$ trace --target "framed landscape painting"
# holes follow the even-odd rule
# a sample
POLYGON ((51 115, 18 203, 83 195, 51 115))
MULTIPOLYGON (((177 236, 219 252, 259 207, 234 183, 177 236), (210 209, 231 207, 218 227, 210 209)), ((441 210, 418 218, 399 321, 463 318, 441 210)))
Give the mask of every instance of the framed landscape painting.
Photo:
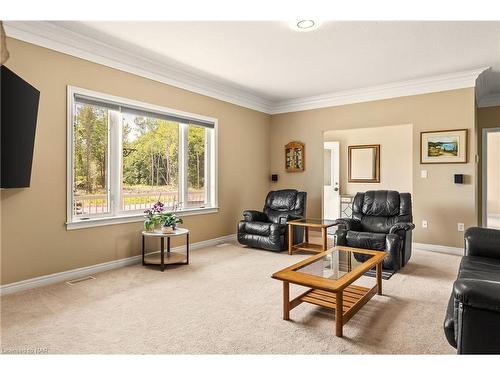
POLYGON ((467 163, 467 151, 468 133, 467 129, 461 129, 459 130, 448 130, 428 132, 421 132, 421 141, 420 160, 421 164, 435 164, 440 163, 444 164, 449 163, 467 163))

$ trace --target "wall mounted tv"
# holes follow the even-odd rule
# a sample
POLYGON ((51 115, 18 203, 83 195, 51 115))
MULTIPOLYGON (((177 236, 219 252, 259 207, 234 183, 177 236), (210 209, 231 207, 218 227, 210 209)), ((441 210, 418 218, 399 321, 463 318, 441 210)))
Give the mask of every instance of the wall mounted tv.
POLYGON ((0 66, 0 78, 1 94, 0 98, 1 160, 1 177, 0 182, 1 188, 21 188, 30 186, 33 152, 40 92, 5 66, 0 66))

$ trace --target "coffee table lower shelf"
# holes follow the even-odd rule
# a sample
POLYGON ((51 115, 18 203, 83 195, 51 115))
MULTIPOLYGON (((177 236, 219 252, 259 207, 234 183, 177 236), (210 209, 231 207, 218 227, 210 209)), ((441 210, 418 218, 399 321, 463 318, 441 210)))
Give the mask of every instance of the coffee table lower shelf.
POLYGON ((289 287, 288 283, 284 282, 284 315, 282 319, 289 320, 289 311, 304 302, 335 310, 336 328, 336 335, 342 337, 342 326, 349 321, 355 314, 364 305, 376 294, 380 292, 377 284, 372 289, 355 285, 348 285, 343 291, 337 292, 331 292, 313 288, 309 289, 300 295, 289 301, 289 287), (342 312, 337 311, 342 305, 342 312))

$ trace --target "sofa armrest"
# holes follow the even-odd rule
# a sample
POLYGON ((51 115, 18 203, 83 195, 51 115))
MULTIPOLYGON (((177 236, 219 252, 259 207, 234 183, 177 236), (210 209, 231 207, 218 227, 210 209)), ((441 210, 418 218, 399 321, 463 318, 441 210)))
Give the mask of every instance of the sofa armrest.
POLYGON ((340 218, 335 220, 334 219, 334 224, 341 228, 349 230, 357 231, 361 231, 361 225, 360 221, 354 219, 348 218, 340 218))
POLYGON ((243 212, 244 220, 245 221, 250 222, 254 221, 263 222, 269 222, 268 216, 264 213, 259 211, 253 210, 246 210, 243 212))
POLYGON ((479 309, 488 310, 500 313, 500 282, 470 279, 459 279, 455 281, 453 288, 454 298, 459 302, 465 305, 479 309))
POLYGON ((348 230, 344 228, 340 227, 336 230, 336 231, 334 235, 335 242, 335 246, 347 246, 347 234, 348 230))
POLYGON ((465 256, 479 256, 500 259, 500 230, 476 227, 472 227, 467 229, 464 235, 465 245, 465 256))
POLYGON ((397 223, 392 226, 389 231, 389 233, 394 234, 398 232, 399 231, 410 231, 414 229, 415 227, 416 226, 412 223, 408 222, 400 222, 402 223, 397 223))
POLYGON ((457 347, 456 336, 456 332, 455 319, 457 315, 455 299, 452 293, 448 302, 445 318, 443 325, 445 336, 449 344, 455 348, 457 347))

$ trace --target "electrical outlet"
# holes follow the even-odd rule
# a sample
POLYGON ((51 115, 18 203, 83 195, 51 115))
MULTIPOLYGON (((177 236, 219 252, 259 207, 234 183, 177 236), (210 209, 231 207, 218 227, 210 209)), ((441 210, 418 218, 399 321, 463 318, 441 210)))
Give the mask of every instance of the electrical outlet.
POLYGON ((426 179, 428 176, 427 170, 421 170, 421 178, 426 179))
POLYGON ((465 228, 464 227, 464 223, 458 223, 457 226, 459 232, 463 232, 465 228))
POLYGON ((422 228, 426 228, 428 227, 428 223, 427 220, 422 220, 422 228))

